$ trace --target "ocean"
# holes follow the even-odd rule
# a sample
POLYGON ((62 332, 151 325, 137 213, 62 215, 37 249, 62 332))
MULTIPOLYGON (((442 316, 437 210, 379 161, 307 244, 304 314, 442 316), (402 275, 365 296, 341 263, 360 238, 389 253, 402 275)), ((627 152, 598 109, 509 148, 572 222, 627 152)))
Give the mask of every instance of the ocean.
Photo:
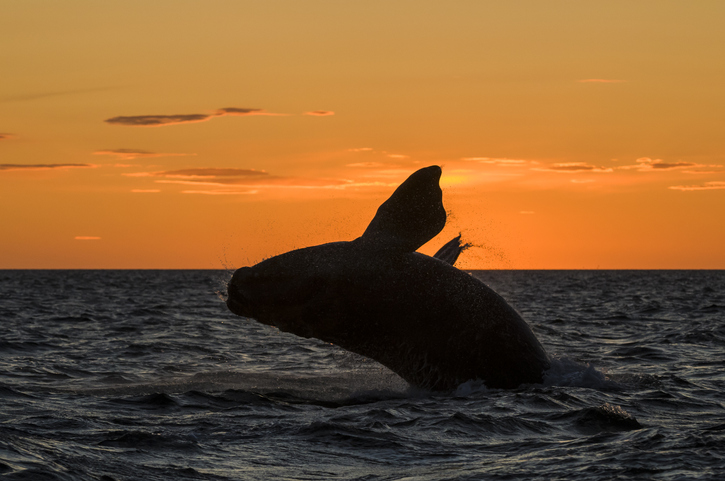
POLYGON ((725 271, 475 271, 471 272, 499 293, 523 315, 553 360, 543 383, 510 390, 489 389, 477 380, 464 383, 451 392, 429 392, 413 388, 379 364, 317 340, 299 338, 229 313, 222 299, 231 271, 112 271, 102 270, 24 271, 0 271, 0 478, 12 480, 423 480, 536 479, 610 480, 614 479, 725 480, 725 271))

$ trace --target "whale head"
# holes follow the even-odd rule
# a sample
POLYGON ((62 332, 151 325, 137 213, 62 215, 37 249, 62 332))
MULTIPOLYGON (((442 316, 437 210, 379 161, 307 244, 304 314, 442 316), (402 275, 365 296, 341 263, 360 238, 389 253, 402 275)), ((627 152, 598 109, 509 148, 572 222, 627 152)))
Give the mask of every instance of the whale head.
POLYGON ((325 309, 333 295, 330 291, 340 287, 341 274, 345 268, 345 254, 347 242, 339 242, 295 250, 266 260, 251 267, 243 267, 237 270, 228 284, 227 306, 234 313, 303 337, 313 337, 324 338, 326 332, 335 328, 327 319, 336 320, 321 314, 320 309, 325 309))

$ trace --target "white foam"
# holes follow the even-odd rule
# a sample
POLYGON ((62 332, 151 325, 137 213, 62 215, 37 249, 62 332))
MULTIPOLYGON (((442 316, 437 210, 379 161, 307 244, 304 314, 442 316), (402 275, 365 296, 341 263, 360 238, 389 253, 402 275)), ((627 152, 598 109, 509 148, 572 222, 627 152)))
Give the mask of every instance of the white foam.
POLYGON ((600 389, 616 387, 618 384, 610 380, 602 371, 598 370, 591 364, 582 364, 565 357, 551 359, 551 366, 544 374, 543 386, 564 386, 583 387, 596 389, 600 389))
POLYGON ((489 390, 485 385, 485 383, 481 380, 469 380, 459 385, 454 392, 454 396, 459 397, 466 397, 479 394, 486 394, 489 390))

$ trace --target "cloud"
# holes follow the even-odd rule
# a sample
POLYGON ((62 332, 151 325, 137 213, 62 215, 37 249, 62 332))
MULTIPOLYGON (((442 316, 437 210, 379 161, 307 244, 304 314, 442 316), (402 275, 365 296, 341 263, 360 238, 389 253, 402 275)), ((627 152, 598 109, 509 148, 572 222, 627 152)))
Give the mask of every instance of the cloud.
POLYGON ((211 178, 226 177, 247 178, 251 177, 256 178, 269 176, 268 172, 251 169, 227 168, 189 168, 176 170, 144 173, 138 173, 144 175, 130 174, 126 174, 129 176, 154 176, 172 178, 206 179, 211 178))
POLYGON ((400 164, 385 164, 383 168, 372 171, 368 171, 361 176, 368 178, 387 179, 398 179, 402 178, 404 180, 410 173, 410 167, 400 164))
POLYGON ((618 169, 629 170, 635 170, 643 172, 652 171, 662 171, 692 167, 703 167, 700 165, 689 162, 676 162, 670 163, 664 162, 660 159, 645 158, 636 159, 637 164, 618 167, 618 169))
POLYGON ((230 107, 226 108, 218 109, 212 116, 286 116, 290 114, 277 113, 273 113, 267 112, 261 109, 241 108, 230 107))
POLYGON ((72 95, 105 91, 114 90, 118 89, 118 87, 102 87, 96 88, 79 89, 47 92, 15 96, 5 97, 0 100, 0 102, 4 102, 27 101, 50 97, 72 95))
POLYGON ((77 236, 73 238, 76 240, 100 240, 101 238, 102 237, 92 236, 77 236))
POLYGON ((113 149, 111 150, 101 150, 92 153, 95 155, 108 155, 115 156, 119 159, 124 160, 130 160, 138 158, 168 157, 171 156, 193 156, 197 154, 190 153, 159 153, 135 149, 113 149))
POLYGON ((335 115, 335 112, 331 111, 318 110, 316 111, 305 112, 304 115, 313 116, 330 116, 335 115))
POLYGON ((107 119, 104 122, 115 125, 133 126, 142 127, 154 127, 203 122, 208 121, 216 117, 227 116, 285 116, 289 114, 272 113, 262 110, 264 109, 228 107, 219 109, 210 114, 188 114, 164 115, 119 116, 107 119))
POLYGON ((266 187, 289 187, 312 188, 330 188, 343 187, 353 185, 351 181, 343 179, 311 178, 272 176, 265 177, 201 177, 171 178, 156 180, 155 183, 192 185, 219 186, 243 186, 266 187))
POLYGON ((259 193, 259 190, 239 191, 222 191, 192 190, 185 190, 180 192, 183 194, 190 194, 213 195, 251 195, 259 193))
POLYGON ((190 168, 174 170, 151 172, 126 173, 122 175, 130 177, 155 177, 160 179, 155 180, 156 183, 204 186, 220 186, 288 187, 313 188, 331 188, 351 185, 352 181, 341 179, 288 177, 270 175, 265 171, 250 169, 228 168, 190 168))
POLYGON ((503 166, 523 166, 530 161, 519 159, 498 158, 480 157, 466 157, 461 160, 468 161, 473 161, 486 164, 491 164, 503 166))
POLYGON ((371 168, 386 167, 389 165, 384 163, 378 162, 360 162, 358 163, 354 163, 346 164, 347 167, 356 167, 371 168))
MULTIPOLYGON (((150 171, 121 174, 128 177, 146 178, 157 184, 175 185, 184 186, 184 190, 176 191, 186 194, 215 195, 250 195, 266 191, 278 189, 297 190, 338 190, 373 187, 390 187, 399 184, 385 181, 386 175, 391 175, 397 178, 409 174, 409 169, 394 171, 389 170, 389 165, 385 165, 386 170, 375 172, 375 175, 363 175, 361 179, 322 177, 305 177, 273 175, 265 171, 252 169, 204 167, 158 171, 150 171)), ((138 192, 143 192, 152 190, 139 185, 138 192)))
POLYGON ((212 115, 202 114, 186 114, 182 115, 152 115, 130 116, 119 116, 111 118, 105 120, 106 123, 117 125, 152 127, 174 125, 186 123, 192 123, 203 122, 211 119, 212 115))
POLYGON ((590 79, 583 79, 577 80, 577 82, 582 83, 623 83, 627 81, 625 80, 611 79, 599 79, 594 78, 590 79))
POLYGON ((725 189, 725 182, 721 181, 714 181, 710 182, 706 182, 702 185, 696 185, 686 186, 682 185, 678 186, 670 186, 669 189, 683 191, 695 191, 714 190, 718 190, 725 189))
POLYGON ((78 168, 95 168, 97 165, 89 164, 0 164, 0 171, 23 170, 44 170, 55 169, 78 168))
POLYGON ((0 133, 0 140, 3 140, 8 139, 13 137, 13 135, 11 134, 4 133, 0 133))
POLYGON ((394 159, 390 161, 383 159, 375 161, 353 162, 345 165, 348 167, 369 168, 375 168, 384 167, 388 169, 392 167, 401 167, 408 165, 415 164, 416 162, 412 160, 410 155, 389 152, 384 150, 375 150, 374 148, 366 147, 360 148, 351 148, 347 149, 347 152, 369 155, 373 155, 379 158, 383 157, 387 159, 394 159))
POLYGON ((200 122, 205 122, 211 119, 212 115, 200 114, 186 114, 184 115, 135 115, 127 117, 124 116, 114 117, 103 121, 107 123, 117 125, 126 125, 134 127, 160 127, 166 125, 171 125, 186 124, 200 122))
POLYGON ((158 189, 132 189, 131 192, 134 193, 159 193, 162 192, 158 189))
POLYGON ((692 167, 696 165, 696 164, 688 162, 684 162, 666 163, 659 159, 653 160, 646 158, 636 159, 636 162, 640 163, 642 167, 646 169, 661 170, 665 170, 681 168, 686 167, 692 167))
POLYGON ((549 172, 572 173, 592 172, 601 173, 608 173, 613 172, 613 168, 598 167, 581 162, 571 162, 567 163, 557 163, 548 167, 534 168, 532 170, 549 172))
POLYGON ((660 162, 659 163, 655 163, 651 165, 652 169, 658 170, 662 170, 675 169, 685 167, 692 167, 697 165, 693 163, 683 162, 670 163, 660 162))

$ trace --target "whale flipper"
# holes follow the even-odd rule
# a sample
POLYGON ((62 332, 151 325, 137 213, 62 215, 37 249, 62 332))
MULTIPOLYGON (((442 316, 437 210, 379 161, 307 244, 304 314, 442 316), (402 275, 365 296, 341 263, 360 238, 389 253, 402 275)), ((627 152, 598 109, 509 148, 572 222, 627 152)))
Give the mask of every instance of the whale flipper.
POLYGON ((366 246, 400 253, 413 252, 438 234, 446 224, 446 213, 442 201, 442 191, 438 183, 442 172, 440 166, 430 166, 417 171, 398 187, 390 197, 379 207, 375 216, 359 240, 366 246))
POLYGON ((461 244, 461 233, 459 235, 448 242, 437 251, 433 257, 443 261, 453 266, 455 263, 461 252, 472 246, 469 243, 461 244))

